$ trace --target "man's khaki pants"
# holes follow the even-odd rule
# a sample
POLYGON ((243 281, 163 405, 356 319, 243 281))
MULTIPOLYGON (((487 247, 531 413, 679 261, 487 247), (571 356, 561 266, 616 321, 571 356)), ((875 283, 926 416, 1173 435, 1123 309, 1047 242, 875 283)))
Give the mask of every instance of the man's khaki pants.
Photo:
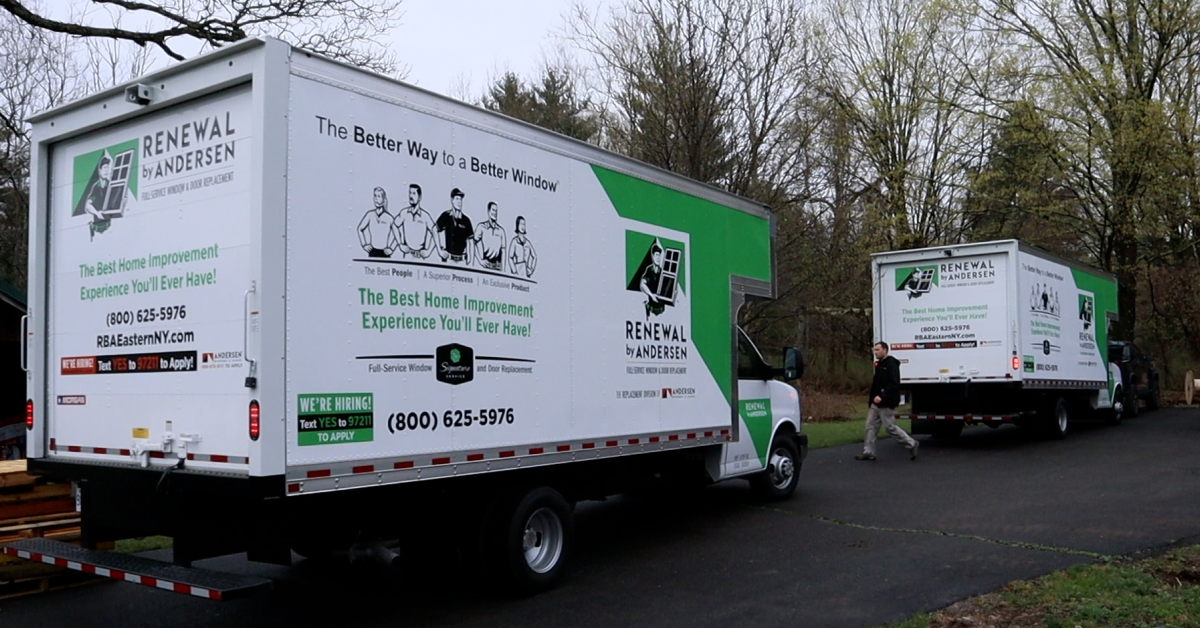
POLYGON ((864 454, 876 455, 876 443, 877 435, 881 425, 885 427, 889 435, 894 439, 902 443, 907 449, 911 450, 915 443, 914 439, 895 424, 895 413, 894 409, 878 407, 872 403, 867 414, 864 447, 864 454))

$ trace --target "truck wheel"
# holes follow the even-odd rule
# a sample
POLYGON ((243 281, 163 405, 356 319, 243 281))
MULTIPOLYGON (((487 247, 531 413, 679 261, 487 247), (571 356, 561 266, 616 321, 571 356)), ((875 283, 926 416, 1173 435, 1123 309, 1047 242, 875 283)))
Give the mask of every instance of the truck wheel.
POLYGON ((516 594, 531 595, 547 591, 556 586, 563 575, 573 540, 573 524, 569 505, 557 491, 547 487, 539 487, 528 491, 516 493, 502 505, 499 517, 493 529, 493 566, 516 594))
POLYGON ((1058 440, 1064 439, 1067 435, 1069 424, 1069 406, 1065 398, 1059 397, 1054 400, 1049 413, 1044 424, 1047 436, 1053 439, 1058 440))
POLYGON ((774 501, 786 499, 792 495, 797 487, 801 465, 796 446, 792 438, 786 435, 779 435, 772 444, 767 461, 767 468, 750 479, 752 489, 756 496, 763 500, 774 501))
POLYGON ((1146 409, 1150 411, 1157 411, 1160 407, 1160 398, 1158 386, 1154 385, 1146 400, 1146 409))
POLYGON ((1117 386, 1113 396, 1113 404, 1111 408, 1103 411, 1105 423, 1109 425, 1120 425, 1125 411, 1125 394, 1123 388, 1117 386))

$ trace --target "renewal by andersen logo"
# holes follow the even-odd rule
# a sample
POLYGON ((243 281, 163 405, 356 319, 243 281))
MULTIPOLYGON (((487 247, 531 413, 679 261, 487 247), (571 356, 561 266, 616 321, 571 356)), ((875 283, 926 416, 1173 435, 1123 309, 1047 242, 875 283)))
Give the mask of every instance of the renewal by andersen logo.
POLYGON ((674 307, 679 292, 686 286, 686 270, 684 266, 684 243, 626 230, 626 267, 627 291, 643 293, 646 318, 664 314, 666 307, 674 307))
POLYGON ((475 370, 473 348, 455 343, 438 347, 436 351, 436 366, 435 371, 437 380, 448 384, 455 385, 472 382, 475 370))
POLYGON ((1086 331, 1091 329, 1094 323, 1095 314, 1094 313, 1094 299, 1091 295, 1079 294, 1079 318, 1083 325, 1083 329, 1086 331))
POLYGON ((938 266, 934 265, 929 266, 921 266, 897 268, 895 272, 896 291, 903 291, 907 293, 910 300, 931 292, 933 288, 939 284, 938 266))
POLYGON ((137 140, 133 139, 109 147, 77 156, 73 162, 72 217, 89 216, 89 239, 93 241, 96 235, 104 233, 111 227, 113 219, 123 217, 137 195, 138 181, 138 169, 137 140))

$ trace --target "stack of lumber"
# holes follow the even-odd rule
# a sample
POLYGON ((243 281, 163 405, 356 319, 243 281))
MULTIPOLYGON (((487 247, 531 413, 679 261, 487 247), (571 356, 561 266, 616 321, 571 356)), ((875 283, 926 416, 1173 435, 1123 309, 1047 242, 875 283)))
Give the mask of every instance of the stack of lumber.
MULTIPOLYGON (((25 460, 13 461, 0 461, 0 546, 12 541, 38 537, 77 543, 80 537, 80 517, 75 511, 75 502, 70 483, 51 483, 27 473, 25 460)), ((0 599, 79 584, 91 577, 61 568, 0 555, 0 599)))
POLYGON ((75 503, 70 483, 46 483, 27 473, 25 460, 0 462, 0 544, 25 538, 42 537, 70 542, 78 540, 80 519, 75 510, 75 503))

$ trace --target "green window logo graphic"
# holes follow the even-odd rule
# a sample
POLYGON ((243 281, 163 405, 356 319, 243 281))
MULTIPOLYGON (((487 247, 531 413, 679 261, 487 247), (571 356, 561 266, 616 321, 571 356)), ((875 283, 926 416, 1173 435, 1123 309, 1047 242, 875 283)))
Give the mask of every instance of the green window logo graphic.
POLYGON ((928 293, 939 284, 938 268, 935 264, 931 266, 918 266, 897 268, 895 272, 895 291, 906 291, 910 300, 928 293))
POLYGON ((626 270, 627 290, 642 293, 645 297, 646 317, 659 316, 665 312, 666 307, 673 307, 680 292, 686 289, 686 270, 684 262, 684 243, 632 231, 626 231, 626 270))
POLYGON ((134 139, 75 157, 73 165, 72 217, 89 216, 89 236, 93 241, 97 234, 105 233, 111 226, 114 219, 123 217, 129 208, 130 202, 136 198, 138 185, 137 140, 134 139))
POLYGON ((1094 324, 1095 318, 1095 312, 1094 297, 1086 294, 1079 294, 1079 318, 1083 325, 1085 331, 1090 330, 1094 324))

